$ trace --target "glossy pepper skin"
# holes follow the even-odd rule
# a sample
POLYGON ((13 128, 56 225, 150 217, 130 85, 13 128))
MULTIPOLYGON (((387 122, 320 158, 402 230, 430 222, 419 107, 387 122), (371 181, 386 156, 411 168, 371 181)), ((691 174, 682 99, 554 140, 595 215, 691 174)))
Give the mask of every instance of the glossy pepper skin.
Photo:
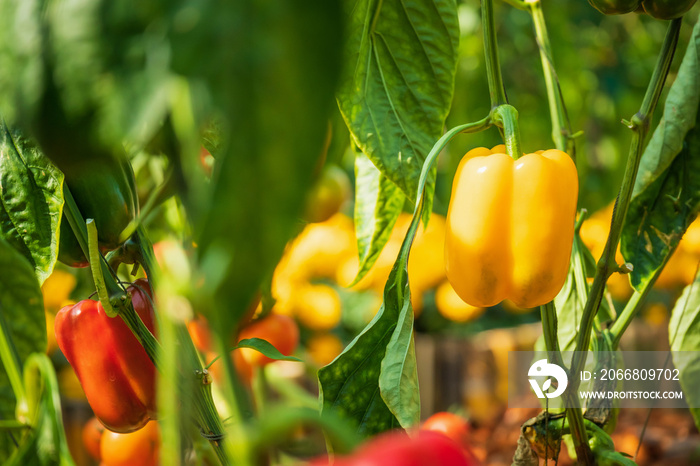
POLYGON ((642 0, 641 4, 645 12, 656 19, 668 20, 678 18, 692 8, 696 0, 642 0))
POLYGON ((578 190, 577 170, 571 158, 560 150, 551 150, 525 155, 516 161, 504 153, 503 146, 497 146, 491 150, 484 148, 473 149, 464 156, 455 174, 446 224, 445 259, 447 277, 458 295, 468 304, 479 307, 493 306, 505 299, 510 299, 520 308, 531 308, 547 303, 556 296, 566 280, 573 239, 578 190))
POLYGON ((656 19, 665 20, 675 19, 681 16, 690 9, 694 5, 696 0, 589 0, 590 4, 599 11, 607 15, 624 14, 639 10, 645 12, 656 19))
MULTIPOLYGON (((59 167, 64 173, 66 182, 84 219, 93 218, 97 225, 99 246, 104 251, 112 250, 120 246, 119 237, 122 232, 138 213, 138 201, 132 167, 125 157, 111 154, 94 155, 78 163, 68 163, 64 161, 59 167)), ((63 216, 60 229, 59 260, 67 265, 74 267, 84 267, 88 265, 88 260, 84 255, 65 215, 63 216)))
MULTIPOLYGON (((97 418, 110 430, 121 433, 133 432, 143 427, 151 419, 156 417, 155 367, 141 345, 120 317, 108 318, 99 302, 88 299, 64 308, 57 313, 54 330, 59 347, 73 368, 82 386, 88 401, 97 418)), ((155 332, 155 315, 149 300, 150 290, 147 280, 139 280, 127 289, 135 310, 151 332, 155 332)))

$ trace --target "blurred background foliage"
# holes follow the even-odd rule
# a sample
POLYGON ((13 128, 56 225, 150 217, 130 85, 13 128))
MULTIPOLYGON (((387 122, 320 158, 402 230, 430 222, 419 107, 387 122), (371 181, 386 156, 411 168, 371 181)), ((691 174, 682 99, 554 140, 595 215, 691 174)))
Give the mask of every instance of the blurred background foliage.
MULTIPOLYGON (((598 259, 610 223, 610 205, 618 191, 632 134, 620 121, 631 117, 639 108, 668 24, 643 15, 603 16, 584 0, 565 2, 545 1, 543 6, 556 67, 573 132, 584 131, 575 144, 580 181, 579 207, 596 214, 584 223, 582 238, 598 259)), ((474 146, 492 147, 502 142, 497 129, 456 137, 440 156, 433 216, 426 232, 420 232, 412 251, 409 269, 419 339, 428 334, 431 343, 419 342, 419 357, 434 356, 430 364, 419 363, 432 378, 428 384, 421 380, 426 413, 455 406, 470 413, 473 421, 487 423, 499 419, 508 350, 530 347, 538 334, 538 313, 515 309, 506 302, 487 311, 467 308, 450 294, 442 262, 443 217, 447 211, 452 178, 461 157, 474 146), (481 368, 479 357, 466 370, 465 357, 489 351, 487 369, 481 368), (467 353, 462 342, 442 338, 444 334, 471 337, 467 353), (420 241, 431 234, 434 240, 420 241)), ((381 292, 407 227, 407 217, 402 217, 372 273, 353 288, 347 288, 357 269, 357 249, 352 222, 353 202, 350 188, 339 204, 340 213, 315 223, 297 225, 300 235, 289 244, 275 274, 272 292, 277 302, 272 312, 293 317, 300 327, 301 343, 296 353, 307 363, 303 386, 315 390, 315 370, 333 360, 373 317, 381 304, 381 292)), ((509 101, 519 110, 523 149, 527 152, 553 147, 550 116, 538 50, 530 14, 501 2, 494 2, 501 65, 509 101)), ((459 1, 458 8, 461 35, 454 102, 446 124, 447 128, 483 118, 489 111, 489 105, 479 1, 459 1)), ((669 310, 683 285, 690 282, 700 255, 700 225, 695 227, 669 267, 668 280, 661 279, 642 314, 641 326, 631 327, 629 341, 658 343, 667 325, 669 310)), ((51 340, 54 314, 62 306, 92 293, 91 280, 85 271, 68 270, 60 266, 44 287, 50 353, 58 369, 64 399, 81 399, 81 392, 72 371, 51 340)), ((190 239, 183 203, 173 197, 154 209, 144 221, 158 253, 159 241, 169 238, 190 239)), ((167 176, 168 158, 141 151, 131 154, 142 206, 167 176)), ((337 112, 331 120, 332 135, 325 165, 341 167, 348 179, 353 180, 354 158, 347 129, 337 112)), ((699 3, 685 17, 678 49, 666 88, 671 85, 700 7, 699 3)), ((608 287, 618 303, 630 296, 627 278, 616 274, 608 287)), ((216 161, 204 150, 200 157, 206 173, 216 161)), ((652 129, 662 113, 657 109, 652 129)))

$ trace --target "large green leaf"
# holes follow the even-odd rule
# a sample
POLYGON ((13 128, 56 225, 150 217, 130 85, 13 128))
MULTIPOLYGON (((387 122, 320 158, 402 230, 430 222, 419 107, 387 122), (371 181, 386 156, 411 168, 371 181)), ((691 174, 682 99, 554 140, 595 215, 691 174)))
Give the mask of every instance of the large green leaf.
POLYGON ((0 118, 0 235, 25 256, 33 266, 39 282, 43 283, 53 270, 58 255, 58 236, 63 204, 63 175, 39 150, 34 143, 18 131, 10 128, 0 118))
POLYGON ((206 294, 215 298, 210 305, 203 307, 218 331, 227 338, 246 310, 264 279, 279 259, 287 241, 301 226, 299 219, 315 166, 322 151, 339 71, 342 42, 342 11, 338 2, 231 2, 220 4, 211 13, 211 22, 206 21, 190 34, 192 41, 199 41, 200 50, 212 50, 212 56, 203 61, 200 54, 187 61, 188 48, 192 44, 187 35, 174 38, 178 53, 183 50, 181 66, 184 73, 204 73, 221 112, 227 133, 218 154, 211 195, 200 208, 204 220, 197 225, 200 263, 205 275, 206 294))
POLYGON ((358 247, 360 266, 354 282, 361 280, 373 266, 390 237, 394 226, 402 210, 405 196, 394 183, 377 169, 374 165, 361 151, 357 150, 355 160, 355 173, 356 177, 354 221, 358 247))
MULTIPOLYGON (((45 352, 47 344, 45 319, 42 294, 34 270, 26 258, 6 241, 0 237, 0 324, 13 350, 15 360, 20 364, 33 352, 45 352)), ((6 367, 0 374, 0 419, 15 419, 15 398, 6 367)), ((8 438, 4 433, 0 442, 0 463, 4 464, 10 452, 11 443, 7 442, 8 438)))
POLYGON ((400 426, 406 428, 418 423, 419 410, 418 387, 412 333, 413 317, 405 263, 399 257, 390 275, 384 291, 384 302, 376 316, 333 362, 321 369, 318 373, 323 409, 334 411, 356 424, 358 433, 368 437, 380 432, 400 426), (397 273, 403 267, 403 273, 397 273))
POLYGON ((643 155, 638 176, 621 238, 621 251, 626 260, 635 266, 631 276, 631 283, 635 289, 640 290, 664 264, 675 248, 700 208, 700 177, 696 176, 700 169, 700 87, 700 23, 697 23, 676 79, 667 97, 662 121, 656 129, 643 155))
MULTIPOLYGON (((452 100, 458 52, 459 36, 456 2, 452 0, 346 0, 346 9, 349 19, 348 38, 344 54, 345 65, 337 98, 339 107, 355 142, 381 172, 401 188, 408 199, 415 202, 422 165, 432 145, 441 135, 452 100)), ((436 172, 431 171, 425 198, 426 212, 430 213, 436 172)))
MULTIPOLYGON (((407 266, 411 246, 423 213, 424 204, 419 196, 419 202, 414 212, 414 216, 384 289, 384 301, 377 315, 334 361, 320 370, 318 374, 322 401, 324 410, 333 410, 356 423, 358 434, 369 436, 395 427, 410 428, 417 424, 420 417, 420 404, 413 331, 413 310, 411 305, 407 266)), ((424 193, 430 164, 435 160, 437 151, 433 150, 431 159, 426 161, 419 188, 424 193)))
POLYGON ((675 367, 679 370, 680 381, 689 406, 695 406, 690 410, 694 418, 696 426, 700 427, 700 393, 697 388, 700 384, 700 341, 700 275, 698 275, 692 284, 686 287, 674 307, 669 325, 669 339, 675 367))
POLYGON ((63 424, 59 388, 54 368, 47 355, 40 353, 34 353, 27 359, 24 371, 24 383, 28 398, 28 421, 32 426, 21 439, 19 447, 5 465, 10 466, 74 466, 65 435, 63 424))

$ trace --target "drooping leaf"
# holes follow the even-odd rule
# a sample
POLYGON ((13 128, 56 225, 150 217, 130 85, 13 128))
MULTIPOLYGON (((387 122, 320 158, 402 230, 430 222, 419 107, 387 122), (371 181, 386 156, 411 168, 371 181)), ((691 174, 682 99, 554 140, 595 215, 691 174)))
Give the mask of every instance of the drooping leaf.
MULTIPOLYGON (((444 123, 452 102, 459 36, 456 4, 455 0, 346 0, 346 13, 349 19, 348 36, 343 59, 345 64, 337 99, 341 111, 355 143, 384 175, 394 182, 413 203, 416 199, 419 178, 424 161, 432 145, 441 136, 444 123)), ((431 213, 436 172, 432 169, 425 196, 426 212, 431 213)))
POLYGON ((40 151, 34 143, 18 131, 10 128, 0 118, 0 236, 10 243, 16 250, 23 254, 34 268, 36 276, 41 284, 51 273, 57 260, 59 224, 62 215, 63 199, 63 175, 40 151))
POLYGON ((402 278, 397 277, 401 259, 398 259, 389 277, 384 293, 384 302, 375 317, 332 363, 320 369, 318 373, 323 409, 333 411, 355 423, 359 434, 368 437, 383 431, 398 427, 408 427, 417 423, 419 414, 417 377, 412 339, 413 312, 411 306, 405 262, 402 278), (416 395, 409 394, 412 389, 416 395))
POLYGON ((324 411, 333 411, 345 419, 355 422, 358 434, 367 437, 399 426, 399 422, 389 409, 381 396, 379 382, 382 361, 386 353, 386 348, 396 325, 389 316, 385 316, 385 306, 381 307, 375 318, 346 348, 332 363, 320 369, 318 373, 320 392, 324 411))
POLYGON ((397 325, 387 346, 386 354, 382 362, 379 383, 380 392, 390 410, 404 429, 417 425, 420 418, 420 404, 415 345, 413 337, 413 323, 414 317, 410 297, 410 291, 407 281, 403 286, 403 293, 399 294, 393 293, 384 297, 388 306, 400 308, 397 325))
MULTIPOLYGON (((0 325, 6 334, 16 356, 17 363, 21 364, 32 353, 45 351, 47 345, 45 320, 42 294, 34 270, 26 258, 6 241, 0 237, 0 325)), ((0 372, 0 419, 15 419, 15 398, 6 367, 0 372)), ((5 441, 8 437, 4 436, 0 448, 0 463, 4 463, 10 453, 11 443, 5 441)))
POLYGON ((287 356, 283 354, 269 342, 263 339, 257 338, 242 339, 236 346, 236 348, 250 348, 254 349, 270 359, 300 362, 302 361, 300 359, 292 356, 287 356))
MULTIPOLYGON (((356 423, 358 434, 369 436, 395 427, 410 428, 417 424, 420 417, 420 404, 413 332, 413 310, 411 305, 408 275, 408 264, 410 249, 418 228, 425 205, 420 197, 412 221, 384 289, 384 301, 377 315, 334 361, 320 370, 318 374, 323 410, 332 410, 356 423)), ((430 159, 426 160, 419 188, 422 193, 425 188, 429 170, 439 151, 433 150, 430 159)))
POLYGON ((189 32, 173 38, 182 72, 205 77, 224 120, 226 136, 218 152, 210 196, 201 207, 203 220, 195 226, 198 233, 198 255, 208 289, 202 294, 215 298, 205 309, 215 329, 227 338, 246 310, 261 284, 279 259, 285 244, 301 225, 299 221, 315 165, 321 155, 340 66, 339 56, 342 44, 342 12, 338 2, 228 2, 201 13, 208 19, 189 32), (212 56, 201 61, 202 49, 212 50, 212 56), (199 47, 188 62, 188 54, 194 45, 199 47))
POLYGON ((360 151, 356 149, 355 166, 356 181, 355 196, 355 209, 354 218, 360 263, 358 272, 354 282, 359 282, 373 266, 390 237, 394 226, 402 210, 405 196, 395 184, 377 169, 367 157, 360 151))
POLYGON ((623 231, 621 241, 621 251, 626 260, 634 265, 631 281, 633 287, 639 291, 649 281, 672 253, 700 208, 700 177, 696 176, 700 168, 700 82, 700 22, 695 27, 676 79, 667 97, 662 121, 656 129, 643 155, 623 231))
POLYGON ((61 410, 61 403, 57 378, 51 360, 43 353, 33 353, 27 359, 24 370, 24 383, 28 398, 29 413, 27 421, 31 423, 32 429, 25 432, 25 436, 21 438, 19 447, 8 461, 5 466, 23 466, 27 465, 44 466, 74 466, 65 435, 61 410))
POLYGON ((700 338, 700 275, 698 275, 692 284, 686 287, 674 306, 669 324, 669 338, 673 359, 674 366, 679 370, 680 383, 695 421, 696 426, 700 427, 700 392, 696 389, 700 383, 700 338))

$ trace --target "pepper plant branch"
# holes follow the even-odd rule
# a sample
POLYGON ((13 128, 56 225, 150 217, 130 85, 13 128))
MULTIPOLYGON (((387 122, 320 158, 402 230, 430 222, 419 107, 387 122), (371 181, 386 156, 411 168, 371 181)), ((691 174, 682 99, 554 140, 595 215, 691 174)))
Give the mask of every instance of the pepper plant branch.
POLYGON ((568 119, 566 109, 553 62, 551 48, 543 12, 540 0, 529 0, 526 2, 533 20, 535 31, 536 39, 540 53, 548 99, 552 124, 552 137, 556 148, 566 152, 575 160, 575 146, 571 128, 568 119))
MULTIPOLYGON (((653 74, 639 112, 627 123, 633 134, 629 155, 621 187, 614 208, 610 231, 603 253, 597 264, 596 273, 585 306, 570 370, 570 374, 577 374, 584 368, 594 320, 597 313, 604 294, 606 281, 617 268, 615 256, 631 197, 643 151, 645 139, 649 129, 651 116, 657 103, 670 67, 678 40, 681 23, 681 18, 671 21, 653 74)), ((570 390, 577 392, 579 383, 574 377, 570 390)))
MULTIPOLYGON (((223 466, 228 465, 228 461, 221 447, 221 438, 224 434, 224 429, 213 402, 211 387, 207 385, 200 388, 199 393, 192 394, 194 398, 195 415, 200 425, 200 429, 215 440, 209 439, 223 466)), ((119 315, 142 345, 157 369, 162 370, 160 359, 162 352, 161 346, 133 308, 131 304, 120 300, 117 307, 119 315)), ((77 239, 85 255, 89 257, 87 226, 66 184, 64 184, 65 207, 64 212, 77 239)), ((115 279, 104 260, 99 259, 99 273, 102 278, 103 284, 96 283, 96 288, 105 287, 110 298, 124 292, 115 279)), ((189 342, 183 345, 191 367, 202 367, 190 337, 186 330, 179 332, 180 342, 189 342)), ((148 271, 158 275, 158 271, 151 245, 148 243, 145 249, 149 249, 141 258, 144 262, 143 266, 148 271)), ((139 233, 143 235, 143 230, 139 228, 139 233)))
POLYGON ((491 104, 492 109, 507 103, 507 98, 505 92, 498 54, 498 49, 493 10, 493 0, 481 0, 482 19, 482 23, 484 38, 485 58, 490 96, 491 104))

